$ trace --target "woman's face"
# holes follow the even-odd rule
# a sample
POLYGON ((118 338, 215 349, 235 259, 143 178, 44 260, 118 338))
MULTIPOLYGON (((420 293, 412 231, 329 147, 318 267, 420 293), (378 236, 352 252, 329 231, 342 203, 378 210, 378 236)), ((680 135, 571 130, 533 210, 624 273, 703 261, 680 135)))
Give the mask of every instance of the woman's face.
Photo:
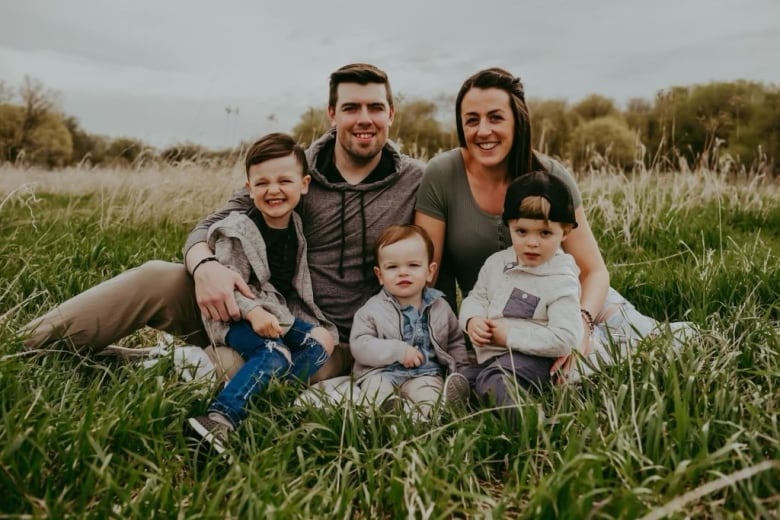
POLYGON ((515 123, 514 118, 510 105, 510 94, 503 90, 498 88, 473 88, 464 95, 461 105, 461 120, 467 148, 469 155, 481 165, 487 167, 494 167, 506 161, 513 143, 515 123))

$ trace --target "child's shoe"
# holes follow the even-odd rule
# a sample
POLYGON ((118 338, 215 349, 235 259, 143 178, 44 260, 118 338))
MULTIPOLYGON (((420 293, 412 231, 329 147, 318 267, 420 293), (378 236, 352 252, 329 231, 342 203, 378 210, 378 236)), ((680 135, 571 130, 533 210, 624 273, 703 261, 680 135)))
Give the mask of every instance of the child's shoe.
POLYGON ((464 375, 454 372, 447 376, 443 386, 442 393, 443 405, 451 407, 465 407, 469 400, 470 392, 470 385, 468 380, 464 375))
POLYGON ((232 431, 232 428, 223 423, 213 419, 208 416, 197 416, 188 419, 188 424, 192 432, 196 434, 201 440, 209 444, 217 453, 221 454, 225 453, 229 433, 232 431))

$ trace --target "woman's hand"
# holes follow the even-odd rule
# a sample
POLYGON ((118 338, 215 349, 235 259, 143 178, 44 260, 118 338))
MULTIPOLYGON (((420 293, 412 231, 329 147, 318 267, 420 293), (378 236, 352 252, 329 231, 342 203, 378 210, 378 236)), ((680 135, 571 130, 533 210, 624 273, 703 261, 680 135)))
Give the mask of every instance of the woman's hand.
MULTIPOLYGON (((574 355, 573 353, 568 355, 557 358, 550 370, 551 375, 555 378, 556 383, 560 384, 564 383, 570 371, 574 355)), ((591 354, 593 350, 590 323, 583 317, 583 326, 585 331, 582 342, 579 346, 579 351, 584 358, 591 354)))

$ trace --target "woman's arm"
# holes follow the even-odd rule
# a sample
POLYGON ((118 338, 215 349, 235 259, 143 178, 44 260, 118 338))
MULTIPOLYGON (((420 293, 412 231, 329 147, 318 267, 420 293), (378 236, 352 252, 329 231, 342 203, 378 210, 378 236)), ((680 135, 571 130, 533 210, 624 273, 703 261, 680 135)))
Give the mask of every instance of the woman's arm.
POLYGON ((581 294, 580 303, 581 308, 587 310, 593 316, 597 316, 601 311, 604 305, 609 287, 610 279, 606 266, 582 206, 575 211, 578 227, 571 231, 563 243, 563 250, 573 256, 580 271, 581 294))
MULTIPOLYGON (((580 307, 588 312, 590 316, 598 316, 604 306, 610 282, 608 271, 582 206, 575 209, 575 216, 578 226, 570 232, 563 243, 563 250, 573 256, 580 271, 579 277, 581 286, 580 307)), ((559 381, 564 380, 570 368, 571 356, 564 356, 557 359, 551 369, 551 373, 562 372, 559 381)), ((584 335, 579 350, 584 355, 590 354, 591 347, 590 334, 590 324, 583 315, 584 335)))
POLYGON ((442 220, 429 216, 419 211, 415 211, 414 223, 421 227, 430 235, 434 248, 433 261, 437 264, 437 269, 432 281, 429 285, 435 286, 438 275, 438 268, 441 264, 446 231, 446 222, 442 220))

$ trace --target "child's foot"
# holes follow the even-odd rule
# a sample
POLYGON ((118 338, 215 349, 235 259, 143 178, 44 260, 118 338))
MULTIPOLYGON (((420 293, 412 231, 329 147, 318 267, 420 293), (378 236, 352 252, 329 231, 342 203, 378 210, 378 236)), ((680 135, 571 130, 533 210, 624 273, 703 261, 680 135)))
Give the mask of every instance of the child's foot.
POLYGON ((443 403, 447 406, 454 407, 465 407, 469 400, 470 386, 468 379, 460 373, 455 372, 448 375, 443 385, 442 394, 443 403))
POLYGON ((227 425, 222 422, 213 419, 208 416, 197 416, 188 419, 188 424, 191 430, 203 441, 209 444, 217 453, 221 454, 225 452, 227 443, 228 436, 232 429, 227 425))

